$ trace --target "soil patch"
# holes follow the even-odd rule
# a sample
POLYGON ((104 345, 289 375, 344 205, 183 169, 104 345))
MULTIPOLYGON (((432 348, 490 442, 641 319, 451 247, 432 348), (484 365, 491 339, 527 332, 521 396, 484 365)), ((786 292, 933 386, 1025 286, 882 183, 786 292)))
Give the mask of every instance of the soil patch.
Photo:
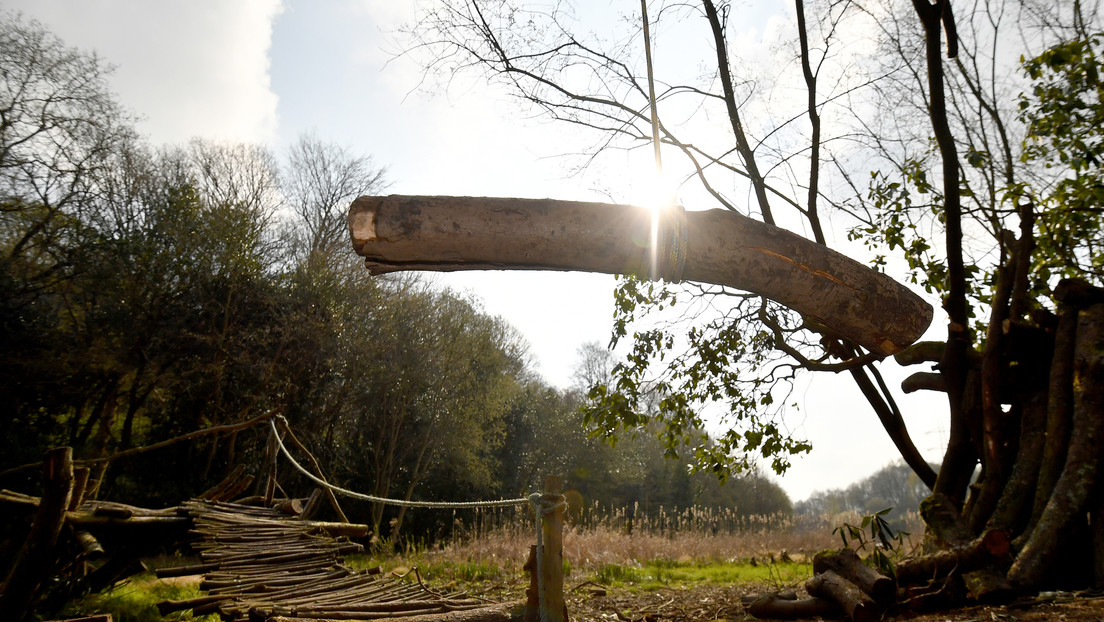
MULTIPOLYGON (((584 586, 567 595, 569 618, 575 621, 602 622, 652 622, 667 621, 703 622, 721 620, 756 620, 744 613, 741 597, 759 595, 766 591, 746 586, 732 587, 712 586, 680 587, 647 592, 632 591, 627 589, 584 586)), ((922 614, 905 611, 884 619, 891 621, 928 622, 1097 622, 1104 621, 1104 595, 1049 594, 1035 599, 1025 599, 1006 606, 977 606, 922 614)))

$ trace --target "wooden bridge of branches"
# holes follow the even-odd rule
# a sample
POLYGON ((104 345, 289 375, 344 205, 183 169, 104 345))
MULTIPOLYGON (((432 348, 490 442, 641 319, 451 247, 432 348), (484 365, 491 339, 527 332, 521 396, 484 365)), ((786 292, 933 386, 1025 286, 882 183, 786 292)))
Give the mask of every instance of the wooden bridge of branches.
POLYGON ((190 608, 194 614, 218 613, 223 620, 234 622, 300 620, 304 619, 367 620, 386 618, 440 619, 441 614, 455 614, 447 619, 508 620, 511 616, 510 606, 496 605, 483 599, 431 590, 413 569, 413 581, 374 569, 354 570, 343 563, 343 555, 362 552, 363 547, 346 536, 335 536, 276 509, 193 499, 181 506, 191 519, 198 542, 192 544, 202 560, 201 564, 158 570, 158 578, 204 574, 200 587, 207 595, 183 601, 163 601, 157 606, 162 615, 190 608))
POLYGON ((99 485, 89 475, 98 464, 75 463, 67 446, 50 451, 43 462, 43 495, 36 497, 6 490, 0 491, 0 505, 34 514, 29 533, 0 589, 0 620, 24 619, 43 596, 51 579, 66 578, 74 591, 99 591, 143 569, 138 557, 151 549, 188 541, 200 560, 195 564, 157 569, 158 578, 202 575, 200 597, 157 604, 162 615, 187 609, 198 615, 216 613, 226 622, 263 622, 397 619, 407 622, 496 622, 515 619, 537 622, 564 622, 561 533, 564 507, 560 478, 549 477, 545 492, 522 499, 450 503, 391 500, 365 495, 330 485, 312 454, 297 439, 284 419, 272 413, 238 424, 192 433, 171 442, 215 431, 267 423, 271 427, 261 496, 241 497, 256 479, 239 465, 218 485, 177 507, 154 510, 94 499, 99 485), (541 523, 538 542, 530 551, 530 588, 524 601, 500 604, 462 594, 437 591, 424 584, 416 569, 398 577, 377 568, 358 570, 345 564, 345 556, 363 552, 363 546, 353 540, 369 536, 369 526, 349 522, 334 492, 379 503, 448 508, 530 504, 541 523), (307 499, 276 499, 276 461, 280 455, 321 486, 307 499), (325 496, 342 522, 319 522, 311 519, 325 496), (284 443, 286 438, 312 468, 302 467, 284 443))

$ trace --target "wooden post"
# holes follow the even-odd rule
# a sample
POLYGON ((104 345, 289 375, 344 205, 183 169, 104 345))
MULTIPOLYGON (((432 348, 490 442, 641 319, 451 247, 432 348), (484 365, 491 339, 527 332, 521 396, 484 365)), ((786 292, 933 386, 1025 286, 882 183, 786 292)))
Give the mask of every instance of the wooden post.
MULTIPOLYGON (((554 510, 545 515, 542 521, 542 534, 543 556, 540 564, 542 595, 541 593, 542 622, 567 622, 566 608, 563 589, 563 558, 562 547, 563 507, 556 505, 554 510)), ((562 487, 562 478, 558 476, 550 476, 545 478, 545 501, 553 503, 561 499, 562 487)))
POLYGON ((74 511, 78 509, 83 502, 89 481, 90 471, 89 467, 73 467, 73 488, 68 508, 68 511, 74 511))
POLYGON ((275 491, 277 471, 277 454, 278 450, 277 441, 276 430, 272 430, 270 434, 266 448, 267 474, 263 498, 263 507, 271 507, 275 491))
POLYGON ((105 477, 109 463, 108 459, 95 463, 90 472, 83 496, 84 501, 96 500, 100 489, 105 477))
POLYGON ((71 499, 73 484, 72 450, 69 446, 49 450, 43 462, 43 493, 31 528, 9 572, 0 586, 0 620, 20 620, 26 616, 35 600, 40 594, 40 585, 54 571, 55 549, 57 541, 65 522, 66 511, 71 499))

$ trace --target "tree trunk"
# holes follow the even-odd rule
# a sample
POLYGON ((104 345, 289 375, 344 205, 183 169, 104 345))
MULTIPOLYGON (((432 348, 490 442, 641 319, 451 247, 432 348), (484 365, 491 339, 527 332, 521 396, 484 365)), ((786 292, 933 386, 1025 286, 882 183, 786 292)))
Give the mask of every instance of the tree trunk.
MULTIPOLYGON (((973 533, 964 519, 960 515, 957 507, 952 500, 945 496, 937 493, 921 502, 921 513, 928 528, 928 536, 934 540, 939 549, 969 549, 975 540, 973 533)), ((1012 596, 1011 588, 1003 573, 992 567, 983 567, 963 574, 963 578, 971 597, 981 602, 1001 602, 1012 596)), ((995 547, 987 542, 983 545, 990 553, 995 547)), ((1008 542, 1006 533, 1002 540, 1008 542)))
POLYGON ((1060 310, 1049 376, 1046 429, 1042 456, 1034 492, 1032 512, 1027 526, 1024 531, 1025 536, 1031 532, 1041 517, 1061 472, 1065 460, 1072 416, 1073 392, 1072 378, 1074 355, 1077 338, 1078 313, 1076 308, 1065 307, 1060 310))
POLYGON ((933 317, 930 306, 904 286, 858 262, 790 232, 726 210, 691 211, 669 210, 657 215, 654 233, 652 212, 636 206, 529 199, 410 196, 393 195, 386 197, 361 197, 352 203, 348 218, 353 245, 374 274, 410 269, 444 271, 491 269, 575 270, 720 284, 751 291, 795 309, 811 320, 877 353, 892 354, 911 344, 923 333, 933 317))
POLYGON ((1072 426, 1065 466, 1038 522, 1009 572, 1009 579, 1020 589, 1035 589, 1042 585, 1055 560, 1061 535, 1076 516, 1085 511, 1095 485, 1100 458, 1100 444, 1104 437, 1104 304, 1097 303, 1079 312, 1073 372, 1074 405, 1072 426))

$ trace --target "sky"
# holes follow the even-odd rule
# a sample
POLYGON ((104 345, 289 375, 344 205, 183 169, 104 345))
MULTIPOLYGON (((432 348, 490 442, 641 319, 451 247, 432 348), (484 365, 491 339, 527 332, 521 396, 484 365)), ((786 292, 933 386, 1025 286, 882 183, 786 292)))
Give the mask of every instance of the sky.
MULTIPOLYGON (((373 157, 375 164, 388 167, 389 193, 609 200, 609 179, 600 184, 573 179, 564 155, 581 148, 565 128, 517 111, 492 89, 474 82, 455 85, 446 92, 426 93, 419 68, 407 58, 396 58, 395 27, 410 19, 414 2, 383 0, 6 0, 1 6, 37 20, 72 46, 93 51, 116 68, 110 84, 122 104, 140 116, 139 129, 154 144, 179 144, 193 138, 261 143, 280 153, 305 132, 373 157)), ((480 298, 487 312, 505 317, 529 341, 537 370, 553 385, 569 386, 580 345, 590 342, 608 343, 612 322, 614 277, 603 274, 526 272, 457 272, 432 277, 440 283, 480 298)), ((795 502, 818 490, 845 487, 897 459, 897 453, 852 382, 829 377, 798 388, 794 397, 802 409, 787 421, 789 428, 814 443, 814 452, 798 459, 779 483, 795 502)), ((915 442, 929 461, 939 462, 946 439, 946 407, 938 396, 922 395, 901 401, 915 442)), ((761 43, 770 16, 782 3, 770 0, 740 10, 747 27, 735 39, 761 43)), ((597 8, 631 10, 637 3, 608 1, 597 8)), ((891 366, 885 371, 893 384, 905 375, 891 366)))

